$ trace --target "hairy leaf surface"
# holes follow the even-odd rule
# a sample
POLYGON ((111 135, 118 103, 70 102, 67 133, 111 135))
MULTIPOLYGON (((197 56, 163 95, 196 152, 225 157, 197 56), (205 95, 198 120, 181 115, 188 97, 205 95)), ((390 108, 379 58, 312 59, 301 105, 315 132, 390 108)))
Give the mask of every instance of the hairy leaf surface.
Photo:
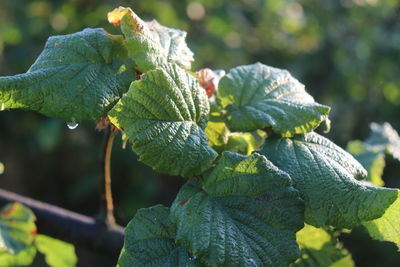
POLYGON ((289 176, 277 168, 263 156, 255 154, 249 157, 225 151, 215 167, 204 175, 201 180, 197 179, 190 179, 181 189, 171 208, 171 219, 177 226, 177 232, 176 237, 177 243, 187 248, 204 263, 210 266, 286 266, 300 255, 295 238, 295 232, 303 227, 303 205, 298 193, 291 185, 289 176))
POLYGON ((188 48, 185 40, 186 36, 186 32, 160 25, 156 20, 149 22, 145 22, 140 18, 129 8, 119 7, 108 14, 108 19, 110 23, 121 26, 121 30, 125 37, 125 42, 128 49, 129 56, 133 58, 138 68, 143 73, 169 63, 175 63, 186 69, 190 69, 193 58, 193 52, 188 48))
POLYGON ((4 249, 13 254, 15 254, 24 249, 32 243, 36 234, 35 217, 31 210, 21 204, 14 202, 16 203, 9 204, 2 208, 0 212, 0 249, 4 249))
POLYGON ((78 260, 76 255, 74 246, 72 244, 44 235, 38 234, 35 239, 35 245, 38 251, 45 255, 45 260, 48 265, 52 267, 75 267, 78 260))
POLYGON ((168 65, 161 69, 150 71, 143 75, 141 79, 132 83, 131 87, 109 114, 110 121, 118 127, 124 129, 133 145, 133 150, 140 156, 140 160, 160 172, 188 177, 201 173, 209 167, 218 154, 208 145, 207 138, 203 130, 207 124, 209 108, 208 100, 204 90, 198 86, 198 81, 176 65, 168 65))
POLYGON ((227 115, 228 125, 230 129, 238 131, 249 131, 271 127, 273 131, 284 136, 290 136, 311 131, 327 118, 330 108, 316 103, 312 97, 305 91, 304 86, 297 80, 290 75, 288 71, 267 66, 260 63, 251 65, 241 66, 231 69, 227 75, 222 78, 219 84, 218 98, 221 104, 227 111, 227 115))
POLYGON ((350 267, 355 266, 350 255, 347 250, 343 249, 340 243, 327 231, 321 228, 316 228, 310 225, 305 225, 305 227, 297 233, 296 237, 301 250, 301 257, 292 266, 299 267, 303 266, 306 267, 331 267, 335 266, 340 267, 350 267))
POLYGON ((145 267, 159 266, 170 267, 182 266, 189 267, 193 267, 198 266, 197 261, 190 257, 188 251, 184 248, 176 245, 174 241, 175 237, 175 228, 168 218, 169 214, 169 209, 161 205, 157 205, 149 208, 139 210, 125 229, 125 242, 118 263, 120 267, 140 266, 145 267))
POLYGON ((69 121, 96 120, 108 111, 128 88, 130 83, 134 78, 133 63, 129 60, 119 59, 127 53, 122 44, 122 37, 110 35, 102 29, 86 29, 82 31, 67 35, 50 37, 47 42, 43 51, 39 57, 26 73, 7 77, 0 77, 0 102, 4 103, 6 108, 21 108, 34 110, 48 116, 69 121))
POLYGON ((300 193, 306 204, 305 221, 310 224, 316 226, 330 225, 345 228, 351 228, 358 225, 362 222, 379 218, 395 200, 397 196, 396 190, 376 187, 359 181, 353 178, 361 178, 366 176, 366 171, 351 155, 325 138, 315 133, 311 133, 304 135, 300 135, 293 138, 269 138, 260 152, 281 169, 290 174, 295 187, 300 193))

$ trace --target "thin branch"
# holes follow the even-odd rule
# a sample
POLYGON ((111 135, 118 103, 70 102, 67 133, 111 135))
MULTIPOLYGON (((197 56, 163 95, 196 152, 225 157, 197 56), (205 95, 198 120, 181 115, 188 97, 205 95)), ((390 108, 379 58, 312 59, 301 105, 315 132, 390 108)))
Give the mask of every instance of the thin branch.
POLYGON ((0 190, 0 206, 12 202, 18 202, 32 209, 37 219, 39 233, 60 235, 67 241, 74 243, 80 242, 84 244, 88 247, 94 247, 111 253, 117 256, 122 247, 124 236, 124 230, 121 226, 115 225, 111 226, 104 223, 93 218, 80 214, 52 205, 26 197, 1 189, 0 190))
POLYGON ((105 220, 106 224, 111 226, 115 225, 114 208, 111 185, 111 156, 114 138, 118 130, 110 123, 108 127, 107 132, 106 138, 103 151, 103 160, 102 164, 103 168, 102 193, 103 208, 105 209, 105 220))

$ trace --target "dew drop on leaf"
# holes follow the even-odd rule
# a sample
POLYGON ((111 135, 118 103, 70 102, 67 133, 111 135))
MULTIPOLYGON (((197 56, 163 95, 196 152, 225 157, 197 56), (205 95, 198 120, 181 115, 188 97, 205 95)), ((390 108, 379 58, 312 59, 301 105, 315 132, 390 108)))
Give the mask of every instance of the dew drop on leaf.
POLYGON ((77 128, 79 124, 76 122, 74 118, 72 118, 71 122, 69 122, 67 123, 67 127, 71 130, 73 130, 77 128))

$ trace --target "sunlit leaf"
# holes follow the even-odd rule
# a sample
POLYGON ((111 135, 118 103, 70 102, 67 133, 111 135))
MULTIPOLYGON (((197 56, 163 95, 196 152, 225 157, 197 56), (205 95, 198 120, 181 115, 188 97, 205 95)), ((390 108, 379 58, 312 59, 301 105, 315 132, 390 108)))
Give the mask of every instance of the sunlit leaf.
POLYGON ((145 22, 140 18, 129 8, 119 7, 108 14, 108 19, 110 23, 121 26, 121 30, 125 37, 125 42, 128 49, 129 56, 134 59, 138 69, 143 73, 169 63, 175 63, 186 69, 190 69, 193 58, 193 54, 187 46, 185 39, 186 37, 186 32, 180 30, 169 28, 159 24, 157 21, 145 22))
POLYGON ((72 267, 76 266, 77 261, 77 257, 75 253, 75 249, 73 245, 57 239, 44 235, 38 234, 35 239, 35 245, 38 251, 45 255, 45 260, 48 265, 52 267, 72 267))
POLYGON ((186 248, 208 266, 286 266, 299 257, 299 251, 295 238, 295 232, 303 227, 303 205, 298 193, 291 185, 289 176, 277 168, 264 157, 258 154, 254 154, 249 157, 229 152, 224 152, 217 164, 212 170, 203 175, 202 179, 191 179, 182 187, 171 208, 171 219, 177 226, 176 242, 186 248))
POLYGON ((4 249, 13 254, 15 254, 24 249, 32 243, 37 233, 36 228, 35 221, 35 217, 31 210, 19 203, 15 202, 16 203, 9 204, 2 208, 0 212, 0 249, 4 249))
POLYGON ((292 136, 295 134, 306 133, 311 131, 327 118, 330 108, 316 103, 312 97, 305 90, 302 84, 290 75, 288 71, 275 68, 258 63, 252 65, 240 66, 230 70, 228 74, 222 78, 219 84, 218 99, 221 104, 227 111, 227 122, 230 129, 238 131, 249 131, 271 127, 273 131, 283 136, 292 136))
POLYGON ((207 138, 203 130, 207 124, 209 108, 208 100, 204 90, 200 88, 197 80, 182 69, 176 65, 170 65, 163 68, 147 72, 140 80, 133 82, 129 90, 113 109, 109 113, 110 121, 119 128, 124 129, 128 136, 134 150, 143 162, 160 172, 188 177, 201 173, 209 167, 218 154, 208 145, 207 138))
POLYGON ((30 68, 27 73, 6 77, 0 77, 0 102, 3 102, 6 108, 21 108, 34 110, 51 117, 77 122, 84 120, 96 120, 108 111, 128 88, 130 83, 134 78, 133 63, 129 60, 123 59, 126 51, 122 44, 122 37, 108 34, 102 29, 88 29, 68 35, 54 36, 49 38, 44 49, 37 60, 30 68))

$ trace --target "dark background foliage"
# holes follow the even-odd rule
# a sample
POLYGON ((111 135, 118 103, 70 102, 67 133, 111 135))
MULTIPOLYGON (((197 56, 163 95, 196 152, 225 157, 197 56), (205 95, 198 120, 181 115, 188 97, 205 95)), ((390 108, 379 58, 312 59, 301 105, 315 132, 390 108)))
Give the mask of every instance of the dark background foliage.
MULTIPOLYGON (((67 1, 53 0, 0 0, 0 75, 10 75, 25 72, 40 53, 48 36, 75 32, 87 27, 103 27, 113 34, 119 30, 106 22, 106 13, 119 5, 132 7, 140 16, 148 20, 155 18, 167 26, 183 29, 188 32, 188 42, 195 55, 194 69, 206 67, 228 70, 236 65, 249 64, 259 61, 276 67, 288 69, 293 75, 305 84, 308 91, 321 103, 332 106, 332 131, 327 136, 344 148, 349 140, 365 138, 369 133, 369 122, 390 122, 396 129, 400 129, 400 12, 400 2, 396 0, 304 0, 300 1, 280 0, 144 0, 138 1, 76 0, 67 1)), ((94 130, 94 122, 84 123, 71 132, 66 126, 66 122, 47 118, 33 112, 13 110, 0 112, 0 160, 5 166, 5 172, 0 178, 0 187, 92 216, 98 215, 99 198, 100 154, 102 148, 102 134, 94 130)), ((112 160, 113 186, 118 223, 125 225, 139 208, 159 203, 169 205, 184 180, 178 177, 169 177, 155 173, 148 167, 140 163, 130 149, 123 150, 117 136, 112 160)), ((350 235, 346 234, 341 238, 352 253, 357 266, 399 266, 400 256, 393 244, 372 241, 360 228, 350 235)), ((81 266, 111 266, 116 261, 103 253, 84 249, 76 244, 81 266)), ((388 187, 400 187, 399 167, 389 158, 384 177, 388 187)), ((35 262, 35 266, 42 266, 40 259, 35 262)))

